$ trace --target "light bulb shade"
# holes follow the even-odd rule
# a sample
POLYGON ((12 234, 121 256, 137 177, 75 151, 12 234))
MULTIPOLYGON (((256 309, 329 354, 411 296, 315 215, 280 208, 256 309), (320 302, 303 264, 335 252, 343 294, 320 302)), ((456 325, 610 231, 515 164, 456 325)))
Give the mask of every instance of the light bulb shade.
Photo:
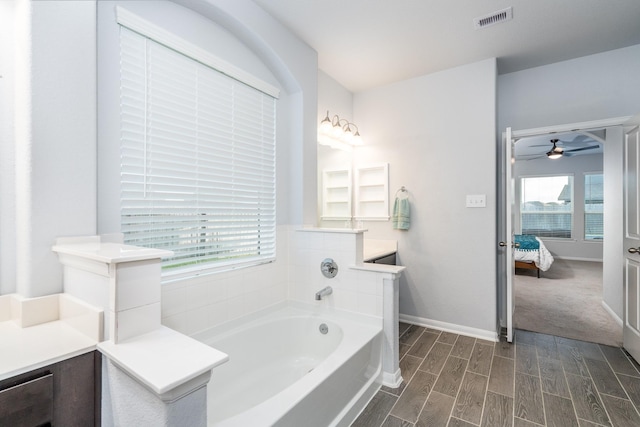
POLYGON ((364 145, 363 140, 360 134, 356 131, 351 141, 351 144, 355 146, 359 146, 364 145))
POLYGON ((334 124, 332 127, 331 131, 330 133, 333 138, 340 139, 343 137, 344 133, 343 129, 342 128, 339 124, 334 124))
POLYGON ((563 151, 561 150, 559 151, 553 150, 550 151, 545 154, 547 155, 549 159, 558 159, 563 156, 563 151))
POLYGON ((331 121, 329 117, 329 113, 327 111, 327 115, 321 122, 318 131, 321 134, 325 135, 329 135, 333 127, 331 121))
POLYGON ((345 142, 351 144, 354 137, 354 135, 351 129, 347 123, 343 128, 343 134, 341 139, 345 142))
POLYGON ((556 144, 559 140, 557 139, 551 139, 550 141, 553 145, 552 149, 548 152, 545 154, 551 159, 557 159, 563 156, 564 149, 560 147, 557 147, 556 144))

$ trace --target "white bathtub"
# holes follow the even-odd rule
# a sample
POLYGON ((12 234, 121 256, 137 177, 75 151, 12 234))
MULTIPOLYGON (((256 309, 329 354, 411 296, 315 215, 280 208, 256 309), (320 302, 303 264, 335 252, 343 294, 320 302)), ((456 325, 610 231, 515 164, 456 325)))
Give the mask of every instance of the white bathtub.
POLYGON ((208 387, 208 425, 217 427, 306 426, 310 427, 349 426, 378 389, 381 381, 381 357, 382 327, 381 320, 336 312, 321 314, 295 307, 285 307, 253 319, 228 331, 214 330, 199 334, 196 338, 229 355, 230 361, 214 369, 208 387), (322 334, 319 329, 323 323, 328 327, 328 333, 322 334))

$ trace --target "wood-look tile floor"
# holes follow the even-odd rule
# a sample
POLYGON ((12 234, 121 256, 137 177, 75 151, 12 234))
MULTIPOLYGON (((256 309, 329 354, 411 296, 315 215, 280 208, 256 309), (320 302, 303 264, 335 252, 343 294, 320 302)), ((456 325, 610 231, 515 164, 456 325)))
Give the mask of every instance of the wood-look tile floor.
POLYGON ((621 349, 602 345, 520 330, 516 331, 514 343, 493 342, 401 323, 400 328, 400 365, 404 382, 398 389, 382 387, 351 427, 417 427, 502 426, 525 427, 545 426, 580 427, 607 426, 611 427, 640 426, 640 366, 621 349))

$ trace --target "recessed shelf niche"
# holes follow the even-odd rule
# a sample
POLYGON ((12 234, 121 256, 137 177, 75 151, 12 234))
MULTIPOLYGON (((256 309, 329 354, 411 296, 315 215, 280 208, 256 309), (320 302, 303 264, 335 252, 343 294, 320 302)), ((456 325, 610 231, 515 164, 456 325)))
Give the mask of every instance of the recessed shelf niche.
POLYGON ((357 167, 355 170, 355 189, 354 193, 355 203, 355 220, 387 220, 390 218, 389 214, 388 163, 384 163, 377 165, 357 167))
POLYGON ((324 169, 322 185, 323 190, 322 209, 322 220, 350 220, 352 217, 351 199, 352 187, 351 170, 347 169, 324 169))
POLYGON ((355 173, 352 182, 352 174, 350 169, 324 169, 322 176, 322 189, 323 193, 322 204, 322 220, 350 220, 354 218, 358 220, 389 220, 388 163, 374 165, 360 166, 354 169, 355 173), (352 199, 355 205, 355 213, 352 209, 352 199))

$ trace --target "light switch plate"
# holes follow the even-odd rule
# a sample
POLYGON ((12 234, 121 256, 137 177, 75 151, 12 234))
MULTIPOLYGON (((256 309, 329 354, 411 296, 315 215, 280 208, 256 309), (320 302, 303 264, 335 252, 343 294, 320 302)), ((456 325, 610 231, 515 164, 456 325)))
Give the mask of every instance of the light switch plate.
POLYGON ((469 208, 482 208, 486 207, 486 195, 482 194, 484 195, 467 195, 466 198, 466 207, 469 208))

